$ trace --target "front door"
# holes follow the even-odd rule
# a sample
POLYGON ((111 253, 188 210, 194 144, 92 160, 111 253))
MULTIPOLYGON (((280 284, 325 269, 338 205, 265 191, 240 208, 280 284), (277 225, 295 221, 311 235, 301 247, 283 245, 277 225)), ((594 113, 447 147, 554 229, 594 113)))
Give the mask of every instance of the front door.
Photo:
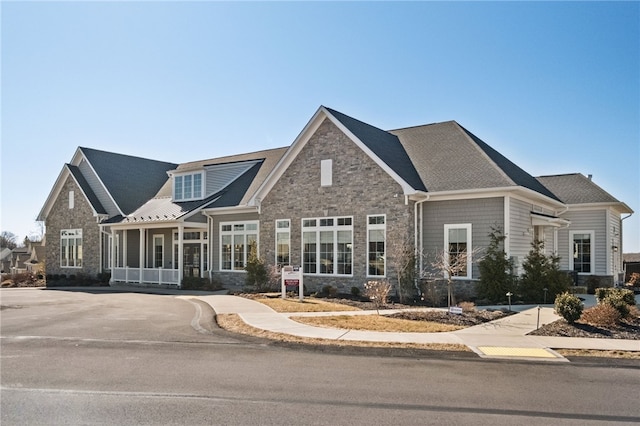
POLYGON ((201 268, 200 263, 200 243, 196 244, 184 244, 183 257, 184 277, 200 277, 200 272, 201 268))

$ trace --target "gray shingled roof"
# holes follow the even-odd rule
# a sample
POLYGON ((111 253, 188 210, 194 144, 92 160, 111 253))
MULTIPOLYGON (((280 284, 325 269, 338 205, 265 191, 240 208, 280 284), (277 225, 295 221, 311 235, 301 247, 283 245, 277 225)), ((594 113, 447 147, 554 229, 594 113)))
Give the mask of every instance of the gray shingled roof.
POLYGON ((537 180, 555 194, 557 195, 560 200, 567 204, 609 203, 619 203, 619 201, 596 184, 590 179, 579 173, 569 174, 543 176, 537 177, 537 180))
POLYGON ((175 169, 179 165, 172 163, 164 162, 81 147, 81 150, 113 198, 124 214, 130 214, 154 196, 167 180, 167 171, 175 169))
POLYGON ((526 172, 454 121, 445 122, 394 130, 389 132, 397 136, 411 159, 420 177, 430 192, 510 187, 508 186, 521 186, 557 200, 556 196, 526 172))
POLYGON ((105 209, 79 169, 79 167, 68 164, 65 165, 73 176, 93 207, 97 214, 107 215, 106 209, 105 209))
POLYGON ((410 157, 396 135, 385 131, 353 118, 334 110, 324 107, 348 129, 377 156, 415 190, 423 191, 427 190, 423 181, 413 165, 410 157))

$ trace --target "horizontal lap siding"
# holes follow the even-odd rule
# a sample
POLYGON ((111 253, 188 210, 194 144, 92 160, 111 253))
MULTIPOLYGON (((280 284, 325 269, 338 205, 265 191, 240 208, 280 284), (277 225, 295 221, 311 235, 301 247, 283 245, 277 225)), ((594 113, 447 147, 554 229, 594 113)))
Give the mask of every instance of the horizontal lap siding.
POLYGON ((532 204, 515 198, 510 198, 510 229, 509 236, 510 256, 517 260, 516 265, 520 274, 522 272, 521 265, 531 249, 531 244, 534 237, 533 232, 530 232, 532 225, 531 213, 532 209, 532 204))
POLYGON ((606 247, 607 239, 606 224, 607 214, 605 210, 594 210, 574 211, 570 210, 561 216, 571 221, 569 228, 561 228, 558 232, 558 253, 561 257, 561 261, 560 265, 561 269, 569 269, 569 260, 572 255, 572 250, 570 238, 570 231, 594 231, 595 240, 594 275, 607 275, 606 262, 606 247))
MULTIPOLYGON (((489 236, 492 227, 498 227, 504 231, 504 198, 500 197, 492 198, 428 202, 424 203, 423 217, 424 229, 423 246, 427 259, 433 259, 436 253, 441 253, 444 249, 444 224, 472 224, 472 242, 473 248, 482 248, 478 256, 482 256, 490 241, 489 236)), ((479 278, 478 265, 474 262, 472 279, 479 278)))

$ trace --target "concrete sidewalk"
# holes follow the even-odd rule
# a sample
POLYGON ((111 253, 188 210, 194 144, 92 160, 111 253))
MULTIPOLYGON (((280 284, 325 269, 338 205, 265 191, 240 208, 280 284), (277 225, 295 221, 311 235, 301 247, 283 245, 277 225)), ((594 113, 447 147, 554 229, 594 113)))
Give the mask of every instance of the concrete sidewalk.
MULTIPOLYGON (((434 333, 413 333, 346 330, 316 327, 294 321, 289 317, 303 315, 358 315, 375 313, 375 311, 352 311, 324 313, 278 313, 265 305, 255 301, 237 296, 221 295, 193 295, 197 298, 209 304, 217 314, 236 313, 246 324, 259 329, 301 337, 351 341, 387 342, 424 344, 437 343, 464 344, 483 358, 503 358, 567 362, 564 358, 552 349, 578 349, 640 351, 640 341, 615 339, 531 336, 526 335, 540 326, 560 319, 549 305, 542 307, 512 307, 523 310, 516 314, 488 323, 452 332, 434 333)), ((381 313, 393 313, 386 310, 381 313)))

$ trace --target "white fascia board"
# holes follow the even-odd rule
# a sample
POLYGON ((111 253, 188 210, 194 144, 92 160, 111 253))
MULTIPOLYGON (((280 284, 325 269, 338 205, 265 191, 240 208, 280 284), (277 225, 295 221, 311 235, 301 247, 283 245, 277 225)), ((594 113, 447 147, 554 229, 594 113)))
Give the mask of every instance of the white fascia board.
POLYGON ((630 214, 635 213, 629 206, 622 202, 603 202, 601 203, 595 203, 573 204, 568 205, 571 211, 580 211, 609 209, 613 209, 620 214, 630 214))
POLYGON ((226 207, 214 208, 202 209, 201 213, 206 216, 213 216, 227 214, 239 214, 254 213, 258 213, 258 209, 257 206, 235 206, 233 207, 226 207))
MULTIPOLYGON (((149 223, 141 222, 136 222, 124 224, 103 224, 103 226, 110 226, 112 231, 132 230, 147 229, 173 229, 179 226, 184 224, 179 221, 174 221, 172 222, 147 222, 149 223)), ((204 229, 208 228, 206 223, 189 223, 189 226, 185 226, 185 228, 204 229)))
POLYGON ((327 110, 323 107, 320 108, 324 110, 325 114, 333 124, 337 127, 346 135, 381 168, 401 186, 403 190, 403 195, 412 195, 416 193, 416 190, 412 187, 393 170, 372 151, 358 138, 327 110))
POLYGON ((96 178, 110 199, 113 203, 113 205, 117 208, 119 215, 125 216, 123 212, 110 193, 91 163, 82 152, 80 147, 78 150, 82 153, 82 157, 79 157, 77 153, 74 157, 72 164, 78 166, 79 166, 82 158, 86 159, 85 160, 96 177, 96 178), (74 162, 77 161, 77 163, 74 162))

